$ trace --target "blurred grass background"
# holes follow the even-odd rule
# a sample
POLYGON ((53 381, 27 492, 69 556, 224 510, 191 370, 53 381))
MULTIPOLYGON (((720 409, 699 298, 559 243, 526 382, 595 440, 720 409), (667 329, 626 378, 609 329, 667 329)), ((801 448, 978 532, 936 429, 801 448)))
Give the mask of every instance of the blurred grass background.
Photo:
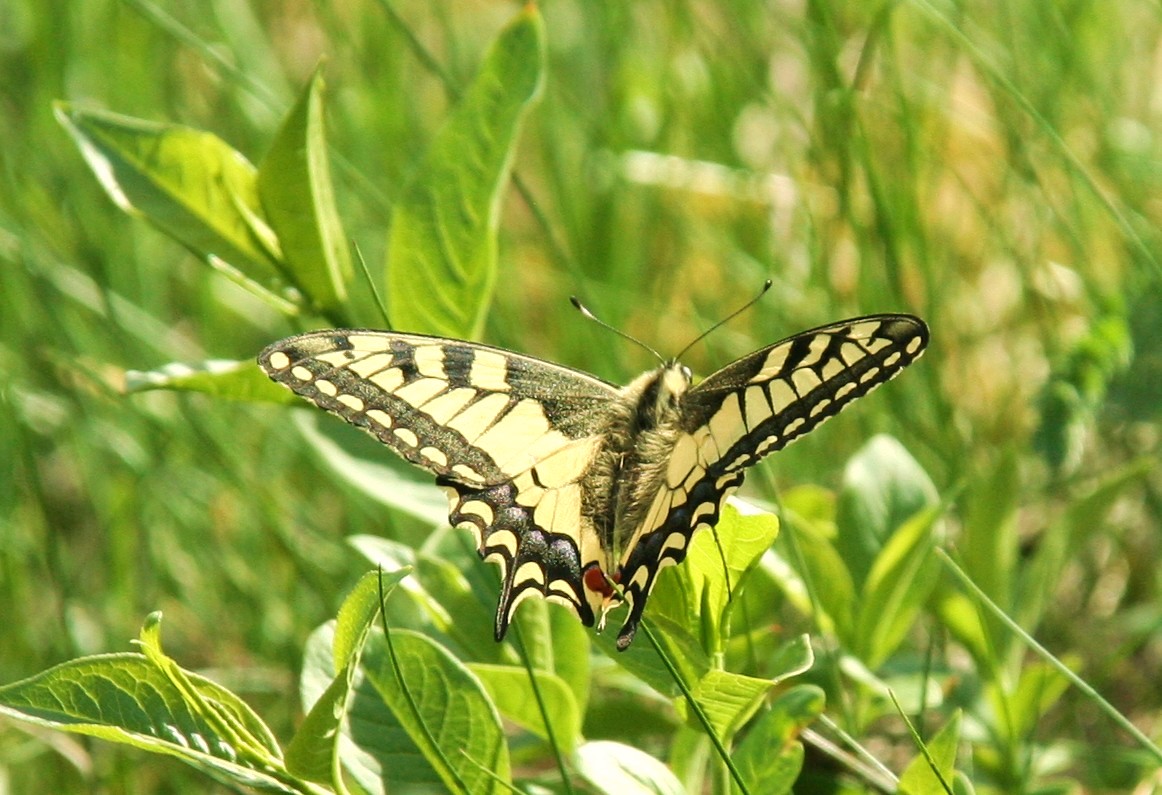
MULTIPOLYGON (((1119 0, 1065 3, 639 2, 547 0, 549 80, 520 143, 515 167, 525 191, 508 193, 502 227, 502 274, 486 340, 624 380, 651 361, 580 320, 565 302, 575 292, 605 319, 671 354, 774 278, 764 302, 689 352, 687 362, 701 374, 761 344, 844 315, 913 310, 932 323, 934 346, 915 371, 767 465, 780 485, 836 484, 844 460, 876 430, 897 434, 950 499, 952 524, 1010 523, 1027 550, 1105 475, 1158 455, 1162 375, 1162 300, 1159 223, 1162 10, 1119 0)), ((392 534, 397 519, 317 466, 284 412, 167 393, 120 396, 124 371, 208 358, 247 358, 294 327, 143 223, 114 208, 51 113, 57 98, 212 131, 257 162, 314 66, 325 56, 331 141, 343 222, 369 263, 380 263, 391 204, 487 44, 517 7, 501 2, 186 2, 6 0, 0 8, 0 345, 0 682, 11 682, 78 655, 126 649, 148 611, 165 611, 167 651, 188 667, 210 667, 287 737, 298 713, 295 676, 305 635, 330 616, 364 564, 342 541, 350 533, 392 534)), ((1159 475, 1151 471, 1092 526, 1058 582, 1044 584, 1052 605, 1036 633, 1149 734, 1157 735, 1162 675, 1159 475)), ((202 792, 206 783, 174 763, 0 723, 0 791, 202 792)), ((1096 761, 1134 757, 1087 703, 1068 696, 1030 736, 1030 747, 1081 746, 1096 761)), ((1106 762, 1073 767, 1081 786, 1114 788, 1106 762)), ((1020 556, 993 564, 1018 569, 1020 556)))

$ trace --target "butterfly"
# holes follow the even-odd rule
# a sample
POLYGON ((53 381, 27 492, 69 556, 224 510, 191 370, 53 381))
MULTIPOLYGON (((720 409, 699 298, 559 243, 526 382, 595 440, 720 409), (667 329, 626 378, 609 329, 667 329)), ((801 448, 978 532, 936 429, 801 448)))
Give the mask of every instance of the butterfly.
POLYGON ((929 343, 929 329, 921 319, 907 314, 880 314, 846 320, 799 333, 746 355, 695 384, 690 369, 673 359, 621 386, 571 368, 488 345, 426 335, 370 330, 322 330, 290 337, 266 347, 257 360, 268 376, 325 410, 369 432, 407 461, 433 474, 450 502, 450 523, 471 530, 482 559, 499 563, 502 581, 493 635, 501 641, 520 601, 535 596, 570 607, 584 625, 603 628, 608 611, 624 602, 629 608, 615 643, 621 651, 630 646, 661 568, 683 561, 695 531, 716 525, 725 499, 741 485, 747 468, 811 430, 915 361, 929 343))

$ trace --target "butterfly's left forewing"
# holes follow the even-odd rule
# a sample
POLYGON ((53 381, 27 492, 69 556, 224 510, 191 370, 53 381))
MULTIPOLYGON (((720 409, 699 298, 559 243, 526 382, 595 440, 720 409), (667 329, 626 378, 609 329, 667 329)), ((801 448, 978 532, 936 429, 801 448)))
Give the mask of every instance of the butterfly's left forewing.
POLYGON ((746 468, 818 426, 858 398, 897 375, 921 354, 928 343, 928 330, 923 321, 908 315, 883 315, 852 319, 807 331, 749 354, 711 375, 686 393, 680 407, 681 428, 668 458, 655 474, 656 492, 649 510, 625 547, 620 566, 620 583, 630 612, 617 640, 620 648, 629 646, 660 568, 682 561, 695 530, 716 525, 723 501, 742 483, 746 468))
POLYGON ((599 447, 601 422, 607 403, 618 395, 615 387, 582 372, 489 346, 433 337, 364 330, 336 330, 303 334, 273 344, 260 355, 259 362, 268 375, 324 409, 369 432, 408 461, 433 473, 449 497, 451 523, 472 529, 482 558, 499 563, 503 583, 494 632, 501 639, 518 602, 534 594, 570 606, 586 625, 594 623, 580 573, 589 562, 605 566, 605 553, 583 508, 582 481, 599 447))

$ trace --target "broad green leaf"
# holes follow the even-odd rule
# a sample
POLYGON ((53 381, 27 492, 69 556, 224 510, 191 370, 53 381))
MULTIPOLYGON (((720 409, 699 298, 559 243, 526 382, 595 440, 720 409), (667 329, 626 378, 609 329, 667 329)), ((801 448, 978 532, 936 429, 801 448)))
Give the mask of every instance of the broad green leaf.
POLYGON ((685 795, 685 789, 673 772, 660 761, 635 748, 611 741, 593 741, 582 745, 573 756, 577 771, 597 792, 609 795, 685 795))
POLYGON ((511 778, 508 750, 497 710, 478 679, 445 649, 421 634, 405 630, 391 630, 390 645, 379 635, 372 635, 365 649, 363 667, 366 677, 447 789, 453 792, 476 793, 507 792, 487 771, 506 782, 511 778))
POLYGON ((521 119, 541 84, 544 54, 542 22, 535 6, 529 3, 493 43, 480 70, 438 132, 424 160, 394 210, 387 259, 387 297, 390 319, 397 328, 468 339, 479 337, 497 277, 497 231, 502 191, 510 168, 521 119))
POLYGON ((363 575, 341 605, 337 618, 333 654, 336 674, 358 661, 368 634, 380 612, 381 606, 394 590, 410 573, 407 568, 393 571, 371 571, 363 575))
POLYGON ((857 612, 853 650, 870 668, 876 668, 893 652, 913 625, 916 617, 939 581, 940 565, 934 554, 936 543, 934 530, 943 512, 943 506, 933 506, 923 510, 895 531, 879 553, 864 584, 857 612))
MULTIPOLYGON (((405 761, 393 769, 393 773, 420 771, 421 781, 435 785, 439 780, 411 744, 402 728, 395 722, 372 686, 357 677, 348 687, 345 708, 347 719, 341 722, 338 739, 338 759, 344 770, 367 792, 383 793, 385 776, 381 776, 379 762, 371 751, 357 745, 351 736, 351 726, 364 718, 369 711, 378 711, 380 730, 378 740, 392 744, 399 749, 399 757, 405 761), (417 760, 412 766, 406 763, 412 760, 417 760)), ((312 715, 333 707, 337 700, 331 688, 342 687, 335 682, 346 681, 334 676, 335 620, 331 620, 314 630, 307 641, 299 683, 299 693, 308 716, 299 728, 299 733, 308 732, 322 736, 320 730, 311 728, 312 715)), ((329 737, 322 750, 330 759, 334 744, 329 737)), ((309 761, 300 758, 298 765, 309 761)), ((325 725, 321 716, 320 726, 325 725)))
POLYGON ((938 502, 938 493, 930 478, 902 445, 891 436, 877 435, 867 442, 847 463, 839 499, 837 519, 838 533, 836 548, 844 559, 856 585, 860 587, 889 537, 899 526, 922 509, 938 502))
MULTIPOLYGON (((803 577, 803 589, 814 595, 814 600, 808 600, 803 606, 807 610, 815 608, 816 601, 826 614, 815 619, 823 631, 833 629, 846 644, 853 633, 857 600, 855 585, 846 561, 840 554, 823 528, 815 524, 792 520, 791 525, 804 566, 803 577)), ((798 590, 788 586, 787 591, 790 597, 798 590)))
MULTIPOLYGON (((804 749, 798 738, 802 730, 822 713, 825 705, 825 695, 821 689, 812 685, 799 685, 780 695, 750 727, 733 754, 733 760, 750 792, 774 795, 791 791, 802 767, 804 749)), ((735 784, 732 791, 741 792, 735 784)))
MULTIPOLYGON (((769 693, 778 683, 773 680, 756 678, 720 670, 710 670, 691 687, 692 695, 701 707, 717 736, 724 739, 731 737, 750 719, 769 693)), ((685 698, 679 698, 676 704, 679 713, 690 723, 696 720, 685 698)))
POLYGON ((269 380, 252 361, 209 360, 194 364, 174 362, 151 371, 128 370, 125 375, 125 392, 132 393, 156 390, 195 391, 218 397, 255 402, 270 402, 286 404, 297 404, 303 402, 293 393, 269 380))
POLYGON ((592 631, 578 621, 574 612, 562 606, 538 599, 524 601, 516 614, 516 623, 520 632, 520 645, 531 664, 538 670, 554 674, 568 685, 580 714, 584 714, 589 699, 591 662, 590 648, 592 631))
POLYGON ((295 775, 310 781, 331 786, 340 792, 344 792, 341 769, 341 737, 340 728, 346 708, 353 679, 345 669, 343 674, 334 678, 307 713, 287 748, 286 757, 286 768, 295 775))
MULTIPOLYGON (((618 612, 610 615, 610 626, 602 633, 595 636, 596 645, 635 677, 664 695, 672 697, 680 692, 671 674, 643 631, 639 629, 633 644, 623 652, 616 649, 616 618, 624 614, 618 612)), ((711 669, 711 661, 698 640, 686 627, 664 616, 651 615, 648 610, 645 618, 662 648, 688 685, 692 685, 711 669)))
POLYGON ((917 755, 907 767, 899 780, 898 792, 902 795, 942 795, 953 787, 956 757, 960 739, 961 713, 957 710, 945 725, 925 744, 932 763, 922 753, 917 755))
POLYGON ((378 571, 365 574, 341 606, 335 626, 330 664, 336 675, 319 698, 312 703, 306 716, 287 749, 286 763, 289 770, 309 780, 332 785, 339 792, 345 791, 341 773, 342 743, 341 729, 363 646, 379 612, 381 601, 408 572, 404 570, 386 574, 378 571))
POLYGON ((282 256, 275 235, 266 222, 258 197, 255 168, 246 158, 212 134, 179 125, 153 123, 106 112, 78 110, 65 103, 56 104, 56 118, 67 129, 105 190, 123 211, 143 217, 231 279, 290 313, 298 310, 280 269, 282 256))
POLYGON ((710 654, 721 652, 725 647, 729 632, 727 620, 732 603, 742 587, 747 574, 773 542, 778 533, 778 518, 740 501, 733 501, 724 506, 720 520, 713 531, 699 531, 691 542, 685 562, 659 581, 650 598, 650 607, 655 614, 665 615, 677 622, 700 627, 703 649, 710 654))
POLYGON ((302 792, 302 788, 283 768, 281 752, 271 732, 244 702, 227 690, 205 678, 182 670, 160 651, 157 633, 158 618, 152 617, 141 632, 144 654, 126 653, 91 656, 67 662, 21 681, 0 688, 0 713, 12 719, 67 732, 86 735, 177 758, 219 780, 270 792, 302 792))
POLYGON ((535 671, 537 685, 545 708, 543 712, 530 683, 528 672, 524 667, 486 664, 468 664, 468 668, 479 678, 503 717, 530 731, 539 737, 547 740, 546 717, 553 731, 555 740, 565 752, 571 753, 581 739, 581 714, 569 686, 560 677, 541 671, 535 671))
POLYGON ((287 273, 318 313, 341 316, 353 271, 347 240, 336 208, 327 155, 323 110, 324 81, 317 70, 258 168, 257 186, 263 209, 281 244, 287 273))

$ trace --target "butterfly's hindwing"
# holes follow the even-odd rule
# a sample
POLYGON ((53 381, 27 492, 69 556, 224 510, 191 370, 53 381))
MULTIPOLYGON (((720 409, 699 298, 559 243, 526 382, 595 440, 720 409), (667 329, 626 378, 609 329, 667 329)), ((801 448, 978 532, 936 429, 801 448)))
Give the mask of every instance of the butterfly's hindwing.
POLYGON ((502 640, 518 603, 532 594, 562 604, 572 609, 585 626, 593 626, 594 614, 584 592, 581 574, 582 560, 578 529, 584 525, 579 510, 562 506, 549 517, 550 528, 537 521, 537 509, 520 504, 520 494, 511 482, 478 490, 443 478, 437 481, 447 492, 452 505, 450 520, 454 526, 466 527, 473 532, 482 560, 498 562, 502 573, 501 591, 494 630, 495 639, 502 640), (552 525, 562 526, 565 531, 553 532, 552 525))

